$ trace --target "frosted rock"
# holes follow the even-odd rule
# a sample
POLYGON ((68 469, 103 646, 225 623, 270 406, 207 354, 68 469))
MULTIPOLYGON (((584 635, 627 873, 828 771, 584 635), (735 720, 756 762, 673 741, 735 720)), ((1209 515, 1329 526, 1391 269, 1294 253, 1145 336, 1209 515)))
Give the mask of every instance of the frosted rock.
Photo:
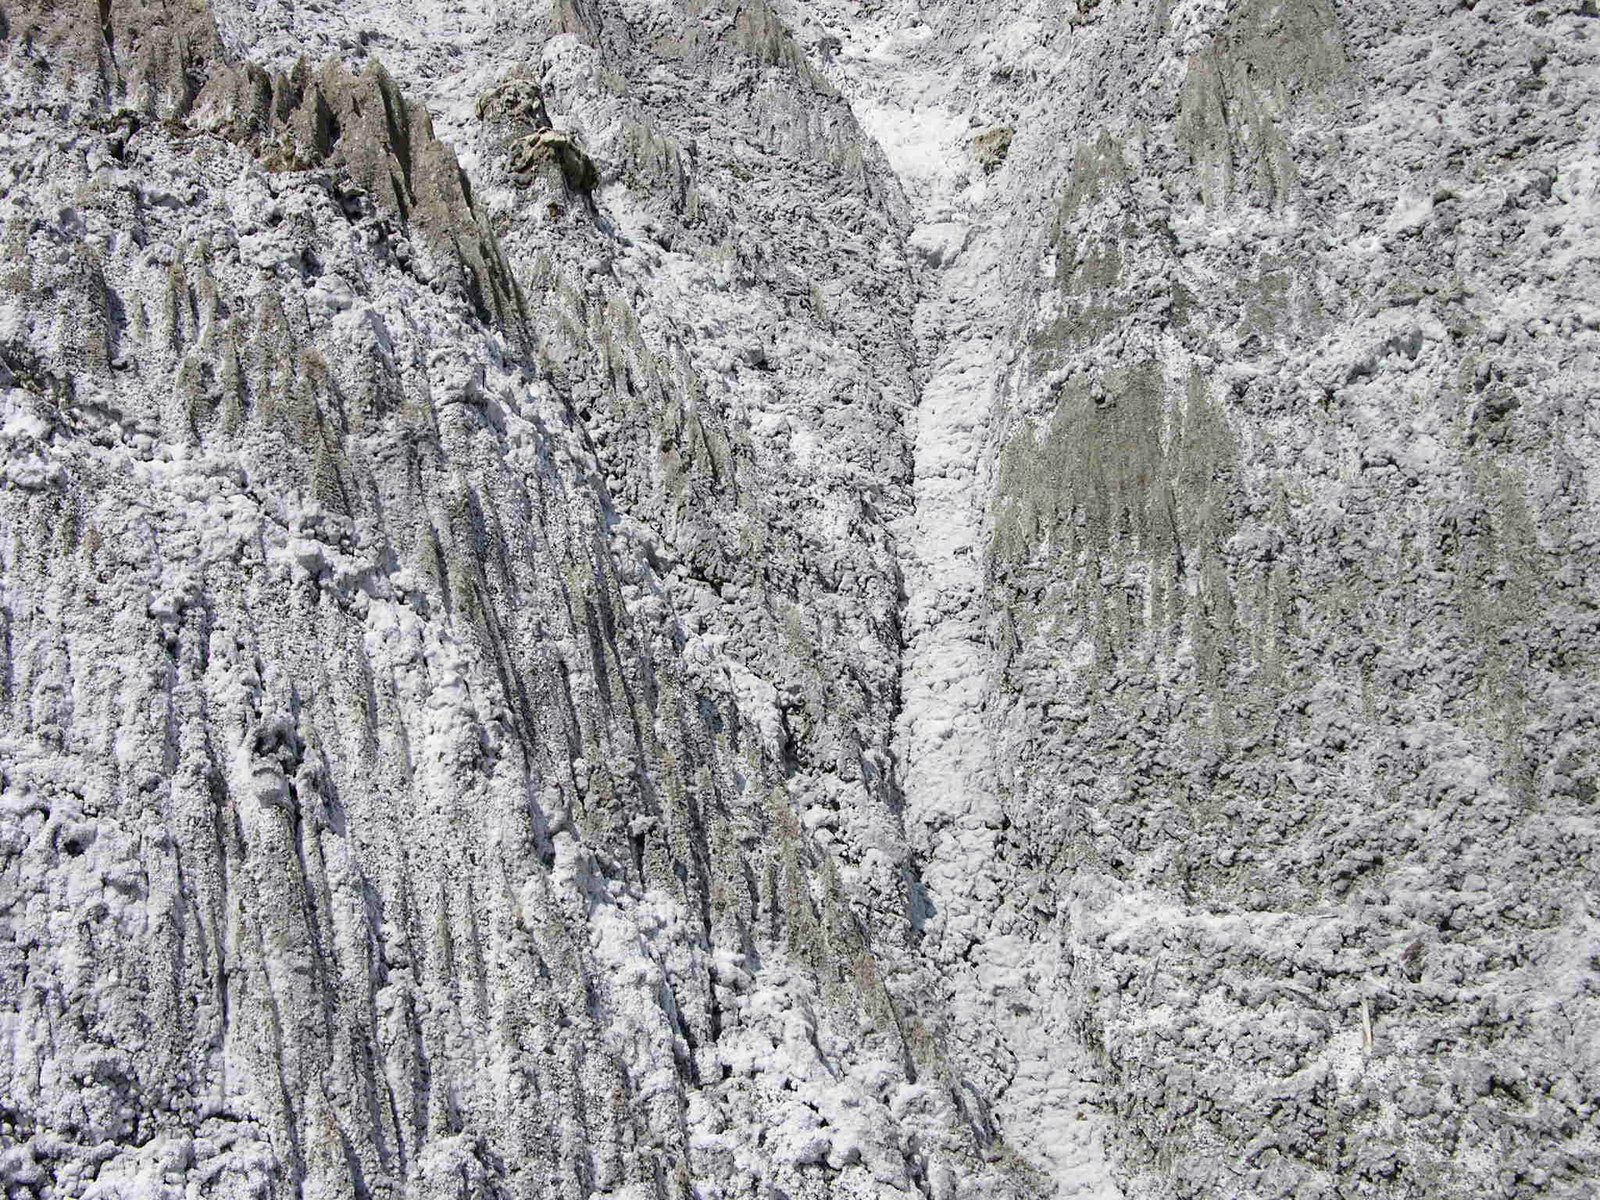
POLYGON ((1595 1090, 1595 584, 1596 157, 1592 5, 1133 2, 699 7, 639 0, 547 5, 0 3, 0 676, 0 1176, 19 1197, 968 1197, 1587 1196, 1595 1090))

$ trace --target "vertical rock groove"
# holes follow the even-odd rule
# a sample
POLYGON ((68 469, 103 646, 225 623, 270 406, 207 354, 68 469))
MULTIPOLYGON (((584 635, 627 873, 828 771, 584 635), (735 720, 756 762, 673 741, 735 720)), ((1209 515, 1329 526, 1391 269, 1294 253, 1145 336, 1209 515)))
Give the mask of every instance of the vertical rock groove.
POLYGON ((1591 1196, 1599 1147, 1600 913, 1596 908, 1596 376, 1600 357, 1600 26, 1589 3, 1372 4, 1366 0, 820 0, 600 0, 516 8, 490 0, 0 0, 0 1182, 29 1199, 718 1200, 1591 1196))

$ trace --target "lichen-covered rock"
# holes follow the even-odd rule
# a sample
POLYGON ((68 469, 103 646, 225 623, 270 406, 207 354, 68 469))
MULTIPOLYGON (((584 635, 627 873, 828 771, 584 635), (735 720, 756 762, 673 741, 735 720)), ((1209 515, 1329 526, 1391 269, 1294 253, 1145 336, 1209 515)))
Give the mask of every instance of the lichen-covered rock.
POLYGON ((1008 154, 1015 131, 1007 126, 998 126, 987 130, 972 140, 973 151, 979 164, 987 174, 992 174, 1003 165, 1008 154))
POLYGON ((552 195, 589 197, 600 182, 598 168, 570 133, 553 128, 537 81, 515 74, 481 96, 475 107, 476 116, 493 134, 495 151, 505 157, 505 164, 515 184, 524 188, 539 180, 552 195))
POLYGON ((509 148, 509 164, 511 172, 520 180, 525 177, 530 178, 548 166, 555 169, 560 179, 571 192, 586 195, 592 192, 600 180, 594 163, 568 134, 554 129, 545 129, 519 139, 509 148))
POLYGON ((480 121, 508 126, 513 133, 522 134, 548 129, 551 124, 538 81, 520 74, 508 77, 479 97, 475 105, 475 114, 480 121))

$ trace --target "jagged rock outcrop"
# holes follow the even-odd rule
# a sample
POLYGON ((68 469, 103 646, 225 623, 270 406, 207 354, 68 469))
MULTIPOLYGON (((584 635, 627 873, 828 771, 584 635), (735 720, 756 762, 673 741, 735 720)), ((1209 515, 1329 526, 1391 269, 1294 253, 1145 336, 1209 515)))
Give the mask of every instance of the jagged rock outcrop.
POLYGON ((561 193, 565 198, 581 197, 592 206, 592 193, 600 181, 597 167, 569 133, 553 128, 537 81, 515 74, 482 95, 474 108, 478 119, 494 132, 495 140, 514 182, 523 188, 542 181, 548 191, 561 193))
MULTIPOLYGON (((290 72, 268 72, 251 62, 215 71, 196 100, 191 124, 245 142, 271 170, 302 170, 323 165, 348 176, 355 187, 344 191, 347 204, 365 200, 415 233, 433 261, 417 266, 464 292, 481 317, 514 329, 526 320, 522 299, 494 236, 454 153, 435 137, 427 110, 408 101, 380 62, 372 62, 358 74, 332 60, 315 73, 302 58, 290 72)), ((400 246, 396 251, 404 262, 410 248, 400 246)))
MULTIPOLYGON (((349 179, 342 198, 357 205, 366 195, 382 214, 415 233, 426 252, 414 268, 464 291, 486 319, 513 325, 523 317, 515 285, 453 153, 435 137, 426 111, 409 103, 379 62, 356 74, 334 60, 315 70, 302 58, 290 71, 270 72, 255 63, 232 61, 223 46, 208 6, 188 0, 152 0, 135 4, 9 5, 5 17, 11 47, 9 79, 21 106, 38 106, 68 98, 108 124, 114 135, 110 148, 119 156, 131 132, 143 122, 161 120, 190 131, 209 130, 246 145, 272 170, 302 170, 323 165, 349 179)), ((394 247, 405 260, 410 246, 394 247)))
POLYGON ((1594 6, 1487 0, 1393 8, 1364 0, 649 4, 564 0, 537 12, 431 0, 118 0, 66 5, 0 0, 0 1170, 8 1195, 37 1197, 930 1197, 1589 1196, 1599 1147, 1600 915, 1596 910, 1596 374, 1600 343, 1594 6))

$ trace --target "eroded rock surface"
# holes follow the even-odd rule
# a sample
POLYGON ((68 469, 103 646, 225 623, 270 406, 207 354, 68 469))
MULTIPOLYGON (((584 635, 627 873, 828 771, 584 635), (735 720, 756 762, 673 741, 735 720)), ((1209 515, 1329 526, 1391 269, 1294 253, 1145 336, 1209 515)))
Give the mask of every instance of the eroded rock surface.
POLYGON ((1366 0, 653 4, 568 0, 535 10, 430 0, 116 0, 68 5, 0 0, 0 1024, 0 1180, 29 1197, 966 1197, 1593 1196, 1599 1155, 1600 915, 1596 908, 1597 381, 1600 377, 1600 24, 1588 4, 1377 5, 1366 0))

